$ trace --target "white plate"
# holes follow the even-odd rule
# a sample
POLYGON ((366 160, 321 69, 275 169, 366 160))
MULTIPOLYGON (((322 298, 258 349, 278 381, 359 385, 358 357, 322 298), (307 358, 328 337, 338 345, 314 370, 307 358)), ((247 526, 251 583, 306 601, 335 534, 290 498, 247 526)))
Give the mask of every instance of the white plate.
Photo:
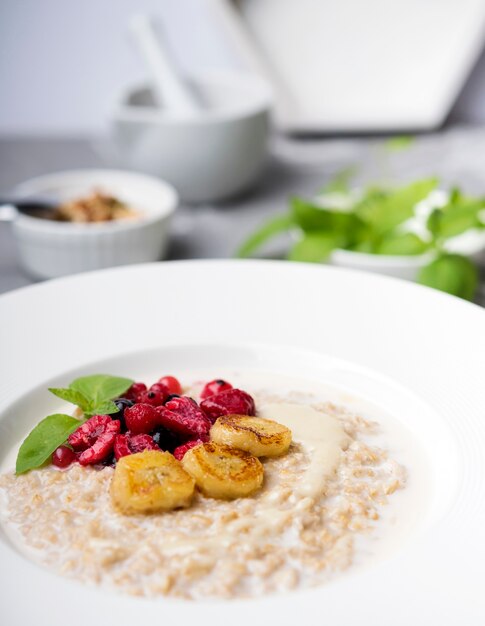
POLYGON ((485 397, 483 379, 485 368, 485 312, 477 307, 432 290, 383 277, 325 267, 273 262, 204 261, 134 266, 60 279, 0 297, 0 463, 12 446, 55 401, 46 397, 47 381, 68 382, 73 370, 84 373, 105 366, 113 373, 193 368, 265 370, 317 379, 366 398, 380 405, 409 431, 416 446, 416 458, 425 454, 424 468, 409 457, 411 480, 429 484, 426 500, 409 508, 409 532, 386 558, 341 575, 325 587, 252 601, 189 603, 167 599, 143 600, 84 586, 56 576, 26 560, 0 535, 0 597, 2 624, 46 626, 116 624, 120 626, 157 622, 190 623, 232 625, 275 623, 294 626, 296 620, 311 624, 380 626, 439 623, 443 626, 482 625, 485 612, 483 582, 485 575, 485 397))

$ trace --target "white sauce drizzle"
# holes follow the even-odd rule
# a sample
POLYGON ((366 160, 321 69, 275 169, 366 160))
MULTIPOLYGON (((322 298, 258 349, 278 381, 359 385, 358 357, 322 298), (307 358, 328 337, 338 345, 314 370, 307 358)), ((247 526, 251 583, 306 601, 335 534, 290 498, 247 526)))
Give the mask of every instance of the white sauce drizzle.
MULTIPOLYGON (((303 509, 311 507, 314 500, 324 492, 327 479, 332 475, 339 463, 341 452, 348 444, 350 440, 337 419, 330 415, 309 406, 291 403, 267 403, 258 412, 258 416, 276 421, 291 429, 293 441, 301 443, 310 456, 310 462, 293 494, 301 499, 297 507, 303 509)), ((233 521, 228 522, 224 531, 213 538, 196 539, 192 538, 171 540, 167 539, 164 552, 171 553, 191 549, 195 545, 204 547, 211 550, 213 559, 217 558, 217 554, 233 541, 240 532, 246 544, 255 544, 271 530, 275 531, 288 522, 294 513, 294 508, 281 511, 277 504, 271 502, 271 494, 267 493, 265 498, 261 500, 257 510, 249 515, 244 515, 233 521)))
POLYGON ((301 443, 310 454, 310 464, 295 491, 300 495, 314 498, 318 496, 324 491, 326 481, 338 465, 341 452, 348 444, 350 440, 337 419, 330 415, 309 406, 289 403, 272 403, 264 405, 257 413, 261 417, 276 421, 288 427, 292 432, 293 440, 301 443))

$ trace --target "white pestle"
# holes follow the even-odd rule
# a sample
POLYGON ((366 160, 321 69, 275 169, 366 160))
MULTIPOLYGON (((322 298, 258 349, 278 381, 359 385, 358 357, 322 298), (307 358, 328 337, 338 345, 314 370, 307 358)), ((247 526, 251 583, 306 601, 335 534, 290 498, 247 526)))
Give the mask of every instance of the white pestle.
POLYGON ((156 96, 157 104, 179 117, 188 118, 200 116, 203 110, 202 106, 196 95, 178 72, 164 41, 161 30, 155 20, 148 15, 140 14, 132 17, 129 24, 131 33, 151 75, 153 90, 156 96))

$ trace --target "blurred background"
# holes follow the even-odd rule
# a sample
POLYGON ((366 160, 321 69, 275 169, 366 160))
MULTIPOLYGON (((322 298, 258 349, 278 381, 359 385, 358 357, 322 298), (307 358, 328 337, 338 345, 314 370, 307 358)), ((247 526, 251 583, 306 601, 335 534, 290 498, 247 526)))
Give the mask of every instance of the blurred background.
MULTIPOLYGON (((247 64, 231 34, 221 23, 215 2, 211 0, 86 0, 79 2, 60 0, 3 0, 0 6, 0 82, 2 94, 0 106, 0 133, 5 136, 22 135, 84 135, 104 132, 115 98, 127 85, 143 81, 148 75, 128 35, 128 20, 133 14, 143 12, 158 16, 162 22, 168 42, 183 72, 196 72, 215 68, 243 70, 247 64)), ((273 8, 275 21, 269 29, 275 31, 283 15, 292 5, 308 15, 313 25, 313 33, 306 34, 295 30, 292 40, 285 43, 294 52, 299 38, 320 37, 319 48, 322 55, 340 52, 333 43, 324 40, 331 33, 335 33, 335 22, 353 32, 356 24, 367 40, 382 33, 382 15, 378 17, 379 5, 391 7, 388 28, 402 59, 413 70, 415 36, 425 33, 424 49, 419 51, 421 58, 434 53, 444 64, 437 64, 437 73, 454 71, 447 64, 448 50, 452 57, 471 45, 470 55, 458 80, 456 99, 452 104, 445 122, 470 124, 485 123, 485 54, 480 43, 483 32, 483 1, 433 0, 378 2, 374 0, 342 0, 338 3, 327 0, 278 0, 274 2, 248 0, 238 3, 243 12, 255 14, 254 4, 273 8), (457 18, 467 17, 470 28, 467 35, 466 26, 456 41, 457 18), (428 7, 432 10, 431 23, 420 28, 421 13, 428 7), (414 25, 415 31, 403 25, 399 13, 404 8, 414 25), (369 23, 362 22, 355 13, 361 12, 363 6, 369 23), (445 24, 439 25, 438 17, 445 14, 445 24), (311 6, 320 19, 316 24, 311 6)), ((352 40, 351 58, 356 63, 362 51, 353 33, 336 32, 341 47, 340 56, 330 59, 337 72, 342 73, 340 64, 348 61, 345 49, 352 40)), ((332 84, 325 85, 326 99, 331 96, 332 84)), ((322 58, 312 58, 316 72, 322 58)), ((367 80, 376 67, 366 67, 367 80)), ((390 50, 380 49, 381 62, 390 50)), ((266 13, 261 10, 260 19, 266 19, 266 13)), ((308 67, 301 67, 302 74, 308 72, 308 67)))
MULTIPOLYGON (((292 195, 311 197, 340 171, 354 167, 356 188, 376 180, 397 184, 436 174, 444 186, 458 184, 470 193, 484 195, 485 113, 485 4, 484 0, 262 0, 3 0, 0 6, 0 191, 5 201, 20 196, 18 185, 33 177, 75 168, 117 168, 146 174, 172 183, 181 199, 158 253, 169 259, 234 256, 242 241, 265 221, 281 214, 292 195)), ((0 292, 52 275, 31 270, 19 241, 20 220, 0 225, 0 292)))

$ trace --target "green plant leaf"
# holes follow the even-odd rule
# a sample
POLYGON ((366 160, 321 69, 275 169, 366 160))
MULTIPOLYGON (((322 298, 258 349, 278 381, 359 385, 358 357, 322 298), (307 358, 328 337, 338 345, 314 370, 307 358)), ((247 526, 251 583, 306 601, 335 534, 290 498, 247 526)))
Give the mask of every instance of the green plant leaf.
POLYGON ((249 256, 275 235, 289 230, 294 224, 294 220, 292 215, 287 214, 277 216, 264 223, 260 228, 247 238, 239 248, 236 254, 237 257, 244 258, 249 256))
POLYGON ((343 234, 348 235, 363 225, 361 220, 353 213, 326 208, 298 197, 294 197, 291 201, 291 207, 295 223, 299 225, 302 230, 306 232, 325 231, 332 233, 343 234))
POLYGON ((410 232, 406 233, 387 233, 374 250, 374 253, 384 255, 417 255, 422 254, 428 250, 430 246, 415 234, 410 232))
POLYGON ((387 149, 391 151, 402 151, 408 149, 413 145, 415 141, 415 137, 411 135, 404 135, 400 136, 396 136, 391 138, 384 144, 387 149))
POLYGON ((416 204, 426 198, 437 185, 437 180, 433 178, 418 181, 392 191, 385 191, 381 189, 370 189, 356 206, 355 211, 358 216, 373 227, 376 232, 382 234, 393 229, 413 216, 416 204))
POLYGON ((79 392, 90 400, 92 409, 107 400, 110 400, 119 396, 127 390, 132 385, 134 381, 130 379, 101 374, 77 378, 68 386, 72 389, 79 392))
POLYGON ((349 193, 351 180, 356 174, 357 170, 357 166, 349 166, 339 171, 335 175, 320 191, 321 194, 330 193, 349 193))
POLYGON ((89 408, 87 415, 107 415, 118 412, 118 408, 114 402, 110 400, 104 401, 100 403, 89 408))
POLYGON ((84 411, 88 411, 91 405, 90 400, 84 396, 81 392, 68 388, 49 388, 49 391, 58 397, 68 402, 70 402, 78 406, 84 411))
POLYGON ((288 260, 303 262, 311 262, 316 263, 325 261, 336 248, 340 247, 343 241, 341 237, 326 233, 310 233, 303 236, 301 240, 294 245, 288 256, 288 260))
POLYGON ((474 228, 482 228, 482 224, 479 217, 481 212, 485 207, 485 203, 481 200, 473 200, 454 195, 446 206, 439 209, 435 209, 430 215, 427 222, 427 227, 436 239, 445 239, 456 236, 474 228))
POLYGON ((53 414, 43 419, 30 433, 22 444, 19 450, 16 462, 16 473, 20 474, 40 466, 47 460, 57 447, 61 445, 67 440, 68 436, 78 428, 81 422, 73 417, 63 414, 53 414))
POLYGON ((418 276, 418 282, 424 285, 435 288, 456 296, 472 301, 475 295, 478 283, 478 271, 476 267, 468 258, 454 254, 443 254, 421 269, 418 276))

